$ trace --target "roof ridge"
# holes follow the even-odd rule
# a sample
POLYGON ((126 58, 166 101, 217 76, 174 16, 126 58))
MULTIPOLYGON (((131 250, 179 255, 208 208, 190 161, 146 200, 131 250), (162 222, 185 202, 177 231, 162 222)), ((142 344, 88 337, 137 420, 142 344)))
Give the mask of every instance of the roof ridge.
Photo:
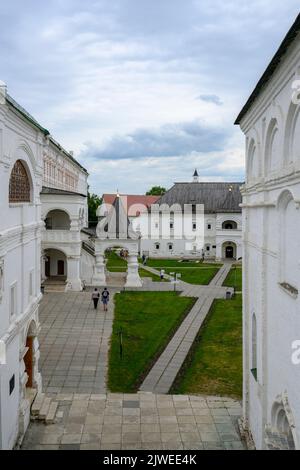
POLYGON ((264 86, 268 83, 271 77, 272 77, 290 45, 292 44, 298 34, 300 30, 300 12, 294 22, 288 31, 271 60, 269 64, 258 81, 254 89, 240 112, 237 117, 234 123, 235 125, 239 124, 244 116, 250 108, 256 99, 259 95, 264 86))

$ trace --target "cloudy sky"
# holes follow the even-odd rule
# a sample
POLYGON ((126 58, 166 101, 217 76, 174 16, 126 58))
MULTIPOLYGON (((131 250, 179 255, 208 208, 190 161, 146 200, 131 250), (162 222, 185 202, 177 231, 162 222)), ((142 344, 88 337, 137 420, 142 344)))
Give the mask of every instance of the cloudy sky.
POLYGON ((175 181, 189 181, 196 166, 202 180, 244 180, 243 136, 233 124, 234 120, 298 13, 299 0, 152 0, 30 0, 11 0, 0 4, 0 79, 7 83, 9 93, 42 123, 66 149, 74 151, 76 158, 89 170, 91 190, 100 194, 104 192, 143 193, 150 187, 157 184, 169 187, 175 181))

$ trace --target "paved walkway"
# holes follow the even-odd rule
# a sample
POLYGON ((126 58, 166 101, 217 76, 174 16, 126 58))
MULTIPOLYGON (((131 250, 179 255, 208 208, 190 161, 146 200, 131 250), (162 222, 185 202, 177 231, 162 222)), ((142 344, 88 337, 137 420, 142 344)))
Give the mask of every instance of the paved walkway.
POLYGON ((107 364, 109 341, 111 335, 113 318, 113 299, 114 291, 110 288, 111 296, 108 312, 104 314, 102 306, 98 305, 98 309, 94 310, 91 298, 91 292, 70 293, 45 293, 40 306, 39 316, 42 330, 39 334, 40 352, 40 359, 39 363, 41 368, 43 384, 43 391, 48 394, 65 393, 106 393, 106 387, 105 381, 107 370, 107 364))
POLYGON ((117 449, 128 450, 141 449, 150 450, 243 449, 245 445, 241 442, 237 429, 237 420, 241 415, 242 410, 239 402, 226 398, 176 395, 155 395, 151 393, 139 393, 137 394, 86 394, 72 395, 74 394, 57 395, 58 407, 55 424, 46 425, 36 421, 31 423, 24 439, 21 449, 44 450, 49 449, 76 450, 95 449, 112 450, 117 449))
POLYGON ((184 289, 181 295, 191 295, 195 297, 199 297, 195 304, 172 338, 169 343, 152 368, 140 387, 140 391, 149 391, 155 393, 168 393, 180 369, 183 364, 205 318, 209 311, 214 300, 217 296, 216 294, 224 282, 231 267, 231 263, 225 263, 220 269, 207 288, 203 286, 187 285, 184 289))

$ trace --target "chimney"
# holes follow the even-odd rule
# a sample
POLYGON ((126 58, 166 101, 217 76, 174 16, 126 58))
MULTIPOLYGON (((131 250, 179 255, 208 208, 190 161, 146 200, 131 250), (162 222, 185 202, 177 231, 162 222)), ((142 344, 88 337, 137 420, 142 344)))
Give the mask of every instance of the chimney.
POLYGON ((70 150, 69 153, 73 158, 74 155, 74 151, 72 150, 70 150))
POLYGON ((7 87, 5 83, 4 82, 0 80, 0 104, 5 104, 6 102, 7 87))

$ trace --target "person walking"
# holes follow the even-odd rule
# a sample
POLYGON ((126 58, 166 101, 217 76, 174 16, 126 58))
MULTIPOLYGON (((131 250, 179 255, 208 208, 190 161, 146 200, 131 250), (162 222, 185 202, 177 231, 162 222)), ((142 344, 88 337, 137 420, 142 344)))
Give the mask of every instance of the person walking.
POLYGON ((163 269, 161 269, 160 272, 160 278, 162 282, 164 279, 165 270, 163 269))
POLYGON ((94 309, 97 309, 98 301, 99 303, 100 294, 97 288, 96 287, 92 293, 92 298, 94 305, 94 309))
POLYGON ((109 300, 109 292, 106 287, 105 287, 101 295, 101 300, 103 304, 103 307, 104 311, 107 311, 107 307, 109 300))

